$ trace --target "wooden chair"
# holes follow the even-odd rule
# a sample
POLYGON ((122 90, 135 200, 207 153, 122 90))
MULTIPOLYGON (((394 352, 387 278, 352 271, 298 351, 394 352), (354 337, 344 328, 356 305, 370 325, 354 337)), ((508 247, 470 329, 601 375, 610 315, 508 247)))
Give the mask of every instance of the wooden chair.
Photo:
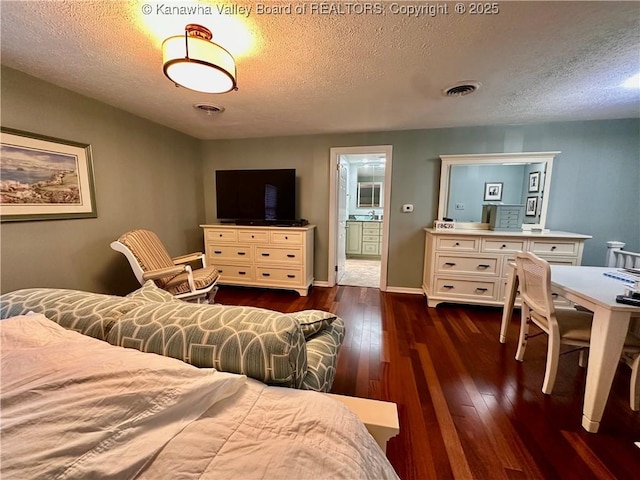
MULTIPOLYGON (((551 270, 547 261, 529 252, 518 252, 515 259, 522 303, 519 343, 515 358, 519 361, 523 360, 529 334, 529 326, 532 322, 548 335, 548 343, 546 367, 542 390, 546 394, 551 394, 556 378, 561 344, 576 346, 585 349, 581 351, 580 366, 585 366, 585 352, 589 346, 593 313, 572 309, 555 309, 551 293, 551 270)), ((636 356, 632 365, 630 404, 632 410, 638 410, 640 406, 640 388, 638 375, 640 359, 640 338, 629 332, 623 350, 636 356)))
POLYGON ((138 281, 142 285, 148 280, 153 280, 157 286, 173 294, 176 298, 191 301, 212 301, 215 294, 219 274, 215 267, 206 265, 205 255, 199 252, 172 258, 156 234, 148 230, 138 229, 123 234, 118 240, 111 243, 111 248, 124 254, 129 262, 138 281), (193 270, 189 264, 196 261, 201 261, 202 268, 193 270))

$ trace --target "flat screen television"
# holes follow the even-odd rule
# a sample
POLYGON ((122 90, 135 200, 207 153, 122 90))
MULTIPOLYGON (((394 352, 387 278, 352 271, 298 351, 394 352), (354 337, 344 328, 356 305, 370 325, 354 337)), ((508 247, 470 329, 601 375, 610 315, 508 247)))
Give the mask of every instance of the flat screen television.
POLYGON ((295 169, 265 169, 261 170, 216 170, 216 188, 217 218, 222 221, 229 221, 239 223, 274 225, 281 223, 290 223, 296 221, 296 178, 295 169))

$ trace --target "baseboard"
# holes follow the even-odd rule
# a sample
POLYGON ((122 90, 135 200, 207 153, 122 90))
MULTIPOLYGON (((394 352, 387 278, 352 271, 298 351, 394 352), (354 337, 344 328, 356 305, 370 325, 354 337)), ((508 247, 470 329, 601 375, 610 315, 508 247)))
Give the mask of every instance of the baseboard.
POLYGON ((397 293, 406 294, 423 295, 424 293, 422 289, 421 288, 401 287, 396 287, 388 286, 386 290, 387 293, 397 293))
MULTIPOLYGON (((423 291, 421 288, 399 287, 392 287, 388 286, 385 292, 392 293, 410 294, 419 295, 423 295, 423 291)), ((328 288, 330 286, 328 281, 314 281, 312 286, 320 287, 324 287, 328 288)), ((377 288, 376 286, 371 288, 377 288)))

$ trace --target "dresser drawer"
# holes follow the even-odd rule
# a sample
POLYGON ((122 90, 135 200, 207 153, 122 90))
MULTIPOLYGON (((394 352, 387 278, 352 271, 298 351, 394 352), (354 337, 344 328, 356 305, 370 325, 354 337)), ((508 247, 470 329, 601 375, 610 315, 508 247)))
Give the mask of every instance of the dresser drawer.
POLYGON ((238 281, 245 282, 254 280, 255 278, 254 271, 252 266, 223 264, 216 264, 216 268, 220 274, 220 280, 223 284, 225 282, 238 281))
POLYGON ((479 245, 479 238, 471 238, 449 237, 438 237, 436 241, 436 250, 443 250, 468 251, 470 252, 478 251, 479 245))
POLYGON ((543 240, 532 240, 530 251, 540 256, 547 255, 566 255, 572 256, 578 254, 579 242, 543 240))
POLYGON ((224 262, 227 261, 232 261, 250 263, 253 261, 253 251, 252 246, 248 245, 209 245, 207 252, 207 255, 210 261, 215 265, 220 261, 224 262))
POLYGON ((304 280, 301 268, 284 268, 261 266, 256 266, 256 282, 268 284, 281 284, 285 283, 292 284, 301 284, 304 280))
POLYGON ((484 252, 499 253, 516 252, 525 250, 525 240, 514 240, 504 238, 506 239, 483 239, 482 244, 482 251, 484 252))
POLYGON ((435 294, 446 294, 454 296, 472 297, 477 298, 481 297, 489 300, 496 299, 496 283, 491 281, 480 281, 474 280, 456 279, 436 277, 436 285, 435 294))
POLYGON ((380 236, 364 235, 363 236, 362 241, 365 242, 379 242, 380 240, 380 236))
POLYGON ((380 235, 380 231, 379 227, 375 227, 365 226, 367 227, 363 227, 363 235, 369 235, 378 236, 380 235))
POLYGON ((363 243, 362 246, 362 254, 371 255, 378 255, 380 254, 379 247, 379 243, 363 243))
POLYGON ((271 232, 270 239, 272 244, 290 244, 301 245, 303 242, 303 234, 300 232, 287 232, 285 228, 285 231, 280 232, 280 231, 275 232, 273 231, 271 232))
POLYGON ((440 254, 436 254, 436 273, 447 273, 468 274, 492 276, 499 276, 499 261, 498 257, 468 257, 440 254))
POLYGON ((281 263, 288 263, 298 265, 302 265, 303 255, 302 247, 266 247, 256 246, 255 253, 255 259, 256 263, 272 263, 276 262, 281 263))
POLYGON ((237 230, 217 229, 205 229, 205 237, 207 241, 224 242, 237 242, 237 230))
POLYGON ((267 231, 260 231, 242 230, 238 232, 238 242, 253 243, 259 242, 262 243, 268 243, 269 239, 269 235, 267 231))

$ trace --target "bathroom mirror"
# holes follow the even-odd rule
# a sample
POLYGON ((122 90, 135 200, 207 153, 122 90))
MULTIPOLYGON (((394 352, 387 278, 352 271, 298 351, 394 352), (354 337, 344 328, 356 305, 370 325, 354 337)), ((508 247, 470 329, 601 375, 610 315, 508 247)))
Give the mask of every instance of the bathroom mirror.
POLYGON ((381 207, 383 195, 384 165, 362 165, 357 167, 357 208, 376 207, 381 207))
POLYGON ((488 229, 489 225, 483 218, 483 207, 490 204, 523 205, 525 212, 522 230, 544 229, 548 204, 548 196, 551 180, 553 159, 561 152, 533 152, 528 153, 473 154, 467 155, 441 155, 442 160, 438 214, 438 219, 451 218, 455 220, 457 228, 470 229, 488 229))

